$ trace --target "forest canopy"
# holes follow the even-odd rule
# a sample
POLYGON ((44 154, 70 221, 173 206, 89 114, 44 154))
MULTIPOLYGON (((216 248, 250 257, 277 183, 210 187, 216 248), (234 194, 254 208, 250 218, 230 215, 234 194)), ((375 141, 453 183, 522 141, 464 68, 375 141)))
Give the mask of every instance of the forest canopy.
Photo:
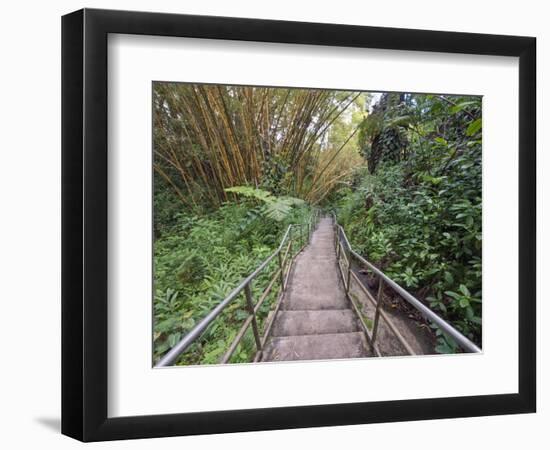
MULTIPOLYGON (((380 93, 308 89, 213 85, 155 82, 153 88, 155 326, 154 330, 155 358, 159 357, 182 337, 248 273, 276 248, 287 224, 307 220, 313 207, 335 212, 354 248, 475 342, 481 343, 481 97, 406 93, 380 93)), ((184 362, 207 363, 216 360, 233 336, 244 313, 238 304, 183 357, 184 362)), ((441 353, 457 352, 455 343, 435 328, 436 350, 441 353)), ((246 361, 251 353, 245 338, 235 355, 235 362, 246 361)))

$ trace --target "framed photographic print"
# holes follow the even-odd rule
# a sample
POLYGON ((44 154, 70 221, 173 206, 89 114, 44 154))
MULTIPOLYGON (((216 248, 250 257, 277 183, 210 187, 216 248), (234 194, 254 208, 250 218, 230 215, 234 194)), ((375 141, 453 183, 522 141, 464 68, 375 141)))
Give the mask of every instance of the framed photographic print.
POLYGON ((84 9, 62 17, 62 162, 63 166, 62 433, 86 441, 184 435, 535 412, 535 285, 535 38, 231 18, 84 9))

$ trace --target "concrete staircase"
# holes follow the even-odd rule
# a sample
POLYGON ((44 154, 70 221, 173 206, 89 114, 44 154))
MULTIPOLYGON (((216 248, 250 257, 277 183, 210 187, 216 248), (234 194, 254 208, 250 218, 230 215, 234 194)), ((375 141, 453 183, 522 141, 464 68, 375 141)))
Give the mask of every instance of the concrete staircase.
POLYGON ((281 307, 277 315, 268 341, 264 350, 262 361, 318 360, 323 359, 342 359, 372 356, 367 346, 365 337, 348 300, 337 268, 332 221, 330 218, 321 218, 317 229, 313 232, 311 242, 295 260, 281 307))

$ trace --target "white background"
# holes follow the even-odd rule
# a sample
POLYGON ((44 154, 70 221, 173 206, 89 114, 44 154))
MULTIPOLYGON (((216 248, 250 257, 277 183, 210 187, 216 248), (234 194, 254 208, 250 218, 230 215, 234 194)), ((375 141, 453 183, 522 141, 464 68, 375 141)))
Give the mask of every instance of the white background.
POLYGON ((258 43, 222 42, 209 40, 118 35, 109 37, 109 240, 109 417, 117 416, 272 407, 507 393, 517 393, 517 298, 509 293, 517 291, 517 172, 518 160, 517 109, 507 107, 518 102, 518 58, 334 48, 258 43), (184 367, 151 370, 151 215, 151 81, 161 80, 363 89, 483 95, 483 354, 430 357, 368 359, 223 366, 184 367), (508 273, 506 283, 502 283, 502 273, 508 273), (205 396, 202 387, 207 386, 209 395, 205 396))
MULTIPOLYGON (((60 15, 83 6, 236 16, 464 31, 533 35, 538 36, 539 98, 538 108, 539 118, 538 149, 542 150, 545 141, 543 107, 548 105, 548 72, 550 68, 549 32, 547 28, 548 11, 543 11, 543 2, 494 2, 464 1, 443 6, 438 1, 336 2, 285 2, 203 1, 186 4, 159 0, 153 3, 138 0, 101 2, 91 0, 85 4, 78 2, 21 2, 4 7, 1 18, 2 76, 2 131, 1 198, 3 209, 0 238, 2 286, 2 322, 0 336, 3 346, 0 394, 2 432, 0 442, 7 448, 73 448, 81 444, 59 435, 60 313, 60 15)), ((103 448, 176 448, 181 446, 224 449, 297 447, 307 445, 323 448, 348 445, 418 448, 444 443, 446 448, 547 448, 550 399, 547 388, 539 383, 539 413, 535 415, 478 418, 240 434, 137 441, 94 445, 103 448)), ((539 381, 549 377, 549 355, 543 355, 550 336, 548 329, 541 329, 542 317, 549 317, 550 307, 539 301, 539 381)), ((547 198, 549 183, 542 180, 542 172, 549 169, 548 154, 539 151, 539 230, 548 225, 547 208, 543 208, 543 198, 547 198)), ((539 275, 541 279, 548 270, 548 234, 539 233, 539 275)), ((548 284, 539 283, 539 299, 548 297, 548 284)))

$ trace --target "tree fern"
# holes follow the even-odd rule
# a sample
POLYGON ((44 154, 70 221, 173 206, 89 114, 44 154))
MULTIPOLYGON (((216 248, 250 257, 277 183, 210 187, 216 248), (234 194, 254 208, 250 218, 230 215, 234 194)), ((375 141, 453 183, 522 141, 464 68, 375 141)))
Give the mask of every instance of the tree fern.
POLYGON ((234 186, 236 187, 226 188, 224 191, 261 201, 263 205, 261 212, 264 216, 279 222, 284 221, 290 214, 293 206, 300 206, 306 203, 302 199, 291 197, 278 197, 273 195, 268 191, 248 186, 234 186))

